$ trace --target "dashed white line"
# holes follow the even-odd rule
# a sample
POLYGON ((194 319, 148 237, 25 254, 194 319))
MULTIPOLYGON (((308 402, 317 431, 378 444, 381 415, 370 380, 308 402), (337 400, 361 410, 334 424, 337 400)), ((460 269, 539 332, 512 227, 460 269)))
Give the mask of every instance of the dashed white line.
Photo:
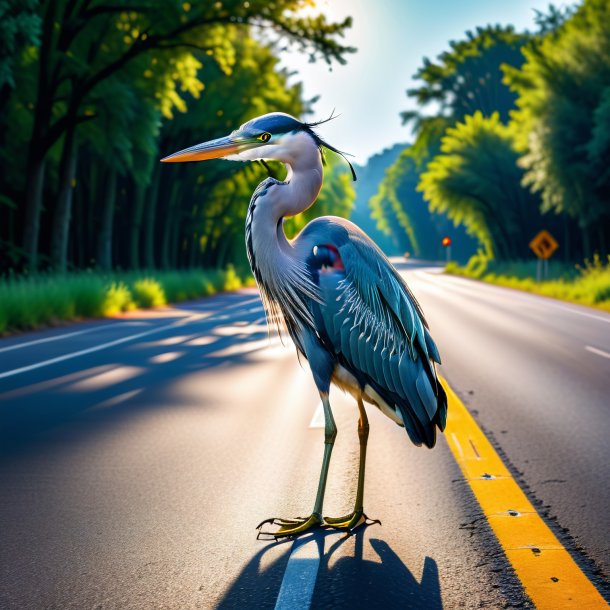
POLYGON ((38 339, 15 344, 6 347, 0 348, 0 353, 6 352, 31 346, 72 337, 102 330, 106 330, 106 329, 121 325, 134 325, 134 322, 117 322, 119 323, 104 324, 95 327, 67 333, 55 335, 48 337, 38 339))
POLYGON ((610 353, 604 351, 600 349, 590 346, 586 345, 588 346, 585 346, 585 350, 605 358, 610 359, 610 353))
POLYGON ((322 549, 319 547, 324 542, 314 538, 304 539, 300 538, 295 541, 289 558, 276 602, 275 610, 309 610, 315 587, 322 549))
MULTIPOLYGON (((606 323, 610 323, 610 316, 605 316, 601 313, 598 315, 577 309, 578 305, 572 307, 558 303, 556 299, 543 295, 521 291, 476 280, 418 270, 411 273, 423 281, 427 281, 434 284, 442 285, 446 288, 447 284, 451 285, 454 289, 471 296, 476 297, 476 290, 485 291, 495 296, 500 294, 498 289, 511 290, 513 298, 518 298, 523 301, 531 303, 539 303, 544 299, 544 305, 563 310, 573 314, 582 316, 597 320, 606 323)), ((579 306, 585 308, 587 306, 579 306)))
MULTIPOLYGON (((120 322, 105 324, 81 330, 64 333, 29 341, 26 341, 0 348, 0 353, 6 352, 44 343, 65 339, 93 332, 101 331, 121 325, 126 326, 136 326, 145 324, 146 322, 130 320, 125 320, 120 322)), ((258 299, 253 299, 244 303, 239 303, 223 308, 223 313, 230 310, 246 305, 258 299)), ((247 310, 249 312, 262 311, 262 304, 258 306, 247 310)), ((211 318, 214 314, 206 312, 211 318)), ((191 308, 195 310, 200 309, 196 307, 191 308)))
POLYGON ((325 428, 325 421, 324 416, 323 405, 321 401, 316 408, 313 415, 312 419, 309 425, 309 428, 325 428))
POLYGON ((204 314, 197 314, 186 318, 182 318, 177 321, 139 333, 118 339, 110 342, 67 354, 19 368, 0 373, 0 379, 6 378, 74 358, 99 351, 159 332, 172 327, 181 325, 193 320, 208 317, 204 314))

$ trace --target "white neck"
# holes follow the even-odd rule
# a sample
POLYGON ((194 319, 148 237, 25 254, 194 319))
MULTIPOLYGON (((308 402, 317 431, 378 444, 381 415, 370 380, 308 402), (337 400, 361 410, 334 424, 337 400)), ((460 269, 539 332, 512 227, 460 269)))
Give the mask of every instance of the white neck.
POLYGON ((311 137, 306 134, 291 135, 290 145, 280 146, 284 150, 270 150, 269 158, 280 160, 289 168, 286 182, 279 184, 270 184, 265 191, 251 201, 246 224, 246 235, 249 258, 259 284, 263 283, 281 303, 283 297, 294 301, 296 293, 312 296, 316 293, 315 285, 310 282, 303 261, 296 256, 292 244, 287 240, 282 227, 282 219, 303 212, 313 204, 321 189, 323 178, 323 170, 320 152, 311 137))
POLYGON ((314 203, 320 191, 323 180, 323 169, 320 151, 311 137, 307 133, 289 134, 276 145, 269 147, 266 158, 280 160, 285 164, 288 170, 285 183, 270 186, 265 194, 259 196, 253 203, 255 209, 248 212, 252 214, 251 225, 254 252, 261 245, 268 245, 271 240, 282 247, 286 241, 281 225, 281 219, 302 213, 314 203))

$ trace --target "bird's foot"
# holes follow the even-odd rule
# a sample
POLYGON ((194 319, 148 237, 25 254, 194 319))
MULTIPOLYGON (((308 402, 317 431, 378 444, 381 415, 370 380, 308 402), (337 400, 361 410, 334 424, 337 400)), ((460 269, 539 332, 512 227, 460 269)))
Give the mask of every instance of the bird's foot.
POLYGON ((314 513, 308 517, 300 517, 292 519, 276 518, 267 519, 260 523, 257 527, 259 531, 257 535, 257 539, 264 540, 276 540, 280 538, 291 537, 297 536, 309 531, 322 525, 323 521, 320 515, 314 513), (280 527, 275 531, 265 531, 261 528, 267 524, 276 525, 280 527))
POLYGON ((376 523, 381 524, 381 520, 371 519, 361 510, 357 510, 349 514, 338 518, 328 517, 324 517, 324 526, 339 530, 344 531, 349 535, 357 528, 363 525, 370 525, 376 523))

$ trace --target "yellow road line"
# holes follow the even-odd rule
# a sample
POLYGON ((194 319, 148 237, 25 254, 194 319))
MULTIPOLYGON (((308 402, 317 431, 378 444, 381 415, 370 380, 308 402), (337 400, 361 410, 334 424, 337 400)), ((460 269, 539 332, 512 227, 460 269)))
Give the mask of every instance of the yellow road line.
POLYGON ((528 595, 538 610, 560 610, 574 608, 581 610, 609 608, 607 603, 533 507, 465 406, 443 378, 448 398, 448 420, 445 437, 456 461, 460 467, 493 531, 528 595))

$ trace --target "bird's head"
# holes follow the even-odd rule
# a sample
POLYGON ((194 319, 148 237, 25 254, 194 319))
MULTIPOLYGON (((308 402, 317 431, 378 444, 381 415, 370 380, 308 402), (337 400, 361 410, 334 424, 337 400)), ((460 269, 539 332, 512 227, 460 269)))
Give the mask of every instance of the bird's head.
POLYGON ((164 162, 181 162, 200 161, 219 158, 239 161, 276 160, 291 164, 308 149, 318 150, 323 159, 323 150, 328 149, 341 155, 350 167, 354 181, 356 176, 353 168, 342 152, 327 143, 314 131, 315 127, 333 118, 332 116, 328 119, 314 123, 303 122, 285 113, 276 112, 263 115, 247 122, 227 136, 199 144, 177 152, 160 160, 164 162))

